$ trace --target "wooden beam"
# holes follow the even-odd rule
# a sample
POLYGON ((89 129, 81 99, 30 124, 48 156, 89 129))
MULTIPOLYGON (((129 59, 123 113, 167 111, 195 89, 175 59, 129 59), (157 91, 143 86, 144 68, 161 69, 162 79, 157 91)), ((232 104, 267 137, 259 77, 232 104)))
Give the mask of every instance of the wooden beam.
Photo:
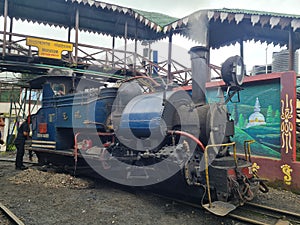
POLYGON ((3 38, 2 57, 4 57, 6 52, 6 35, 7 25, 8 9, 8 0, 5 0, 4 3, 4 27, 3 38))
POLYGON ((124 37, 125 41, 124 39, 125 44, 124 49, 124 68, 126 68, 127 62, 127 39, 128 25, 126 20, 124 30, 124 37))
POLYGON ((173 35, 171 31, 169 35, 169 40, 168 55, 168 76, 167 83, 171 83, 173 80, 173 76, 171 72, 172 60, 172 35, 173 35))
POLYGON ((78 50, 79 34, 79 10, 77 7, 75 17, 75 62, 77 66, 78 60, 78 50))
POLYGON ((8 52, 10 55, 11 51, 11 47, 12 39, 13 25, 13 19, 15 18, 11 17, 10 20, 9 35, 9 47, 8 52))
MULTIPOLYGON (((293 33, 292 28, 290 28, 289 33, 289 46, 288 44, 289 52, 289 63, 288 67, 289 71, 291 71, 295 69, 294 66, 294 46, 293 33)), ((297 70, 296 72, 298 72, 297 70)))

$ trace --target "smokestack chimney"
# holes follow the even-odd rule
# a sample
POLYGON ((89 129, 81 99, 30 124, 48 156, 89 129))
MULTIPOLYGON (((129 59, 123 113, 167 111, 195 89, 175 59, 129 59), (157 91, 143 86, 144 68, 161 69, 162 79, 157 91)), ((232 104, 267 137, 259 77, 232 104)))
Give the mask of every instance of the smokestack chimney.
POLYGON ((195 46, 190 49, 189 53, 191 58, 192 78, 192 99, 195 104, 202 104, 206 103, 205 92, 205 85, 208 78, 208 72, 209 72, 207 63, 208 52, 208 48, 201 46, 195 46))

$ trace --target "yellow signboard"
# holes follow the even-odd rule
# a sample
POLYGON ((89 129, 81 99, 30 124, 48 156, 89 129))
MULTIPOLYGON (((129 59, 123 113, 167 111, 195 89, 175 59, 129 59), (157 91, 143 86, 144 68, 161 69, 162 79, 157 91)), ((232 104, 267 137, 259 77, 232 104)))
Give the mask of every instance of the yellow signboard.
POLYGON ((67 51, 72 52, 73 50, 73 44, 66 42, 55 41, 46 39, 37 38, 31 37, 27 37, 26 40, 26 45, 29 46, 34 46, 38 48, 38 56, 41 57, 57 59, 61 59, 61 55, 63 51, 67 51))

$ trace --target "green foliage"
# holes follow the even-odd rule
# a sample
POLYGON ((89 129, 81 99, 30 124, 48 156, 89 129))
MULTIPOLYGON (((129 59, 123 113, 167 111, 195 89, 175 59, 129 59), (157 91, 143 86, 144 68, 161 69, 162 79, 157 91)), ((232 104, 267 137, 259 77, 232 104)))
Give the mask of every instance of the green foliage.
POLYGON ((7 147, 7 151, 16 151, 16 146, 13 144, 9 144, 7 147))
POLYGON ((249 122, 247 118, 246 117, 245 121, 244 125, 245 123, 245 128, 249 122))
POLYGON ((267 123, 273 123, 274 120, 273 113, 272 105, 269 105, 267 109, 266 122, 267 123))
POLYGON ((15 101, 19 101, 20 95, 20 90, 2 90, 1 93, 0 98, 0 102, 10 102, 11 100, 15 101))
MULTIPOLYGON (((257 141, 255 143, 251 144, 251 151, 253 155, 256 155, 268 157, 280 158, 281 156, 281 154, 275 150, 257 141)), ((237 150, 239 153, 243 153, 244 152, 243 149, 244 148, 243 143, 244 140, 253 140, 253 137, 252 137, 241 129, 237 127, 235 127, 235 136, 233 139, 237 144, 237 150)), ((262 131, 261 127, 257 127, 260 128, 262 131)))
POLYGON ((276 123, 280 123, 280 118, 281 116, 279 110, 276 110, 275 112, 274 121, 272 122, 276 123))
POLYGON ((238 127, 243 128, 245 127, 245 120, 242 113, 241 115, 240 113, 238 123, 238 127))
POLYGON ((236 122, 235 120, 236 114, 235 112, 237 111, 233 110, 232 110, 230 114, 230 119, 234 120, 236 122))

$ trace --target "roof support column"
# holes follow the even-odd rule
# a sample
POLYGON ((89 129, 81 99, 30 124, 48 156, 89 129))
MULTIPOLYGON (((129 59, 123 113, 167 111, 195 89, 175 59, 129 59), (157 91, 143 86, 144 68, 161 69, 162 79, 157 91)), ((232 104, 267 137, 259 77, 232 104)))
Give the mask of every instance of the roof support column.
POLYGON ((73 28, 69 27, 68 28, 68 42, 71 42, 71 29, 73 28))
POLYGON ((10 22, 9 33, 9 42, 10 44, 9 45, 8 51, 9 55, 11 52, 11 48, 12 38, 13 24, 13 18, 14 17, 10 18, 10 22))
POLYGON ((128 25, 126 20, 125 25, 124 36, 125 40, 124 53, 124 68, 126 68, 127 62, 127 33, 128 25))
POLYGON ((2 57, 4 57, 6 52, 6 35, 7 25, 8 9, 8 0, 5 0, 4 3, 4 25, 3 40, 2 55, 2 57))
POLYGON ((288 43, 289 51, 289 64, 288 68, 290 71, 295 69, 294 66, 294 48, 293 33, 292 28, 290 28, 289 33, 289 45, 288 43))
POLYGON ((172 60, 172 37, 173 35, 172 30, 169 34, 169 39, 168 54, 168 69, 167 84, 172 82, 173 80, 173 76, 171 72, 172 60))
POLYGON ((240 45, 240 58, 241 56, 244 61, 244 44, 243 39, 240 39, 239 43, 240 45))
POLYGON ((115 57, 115 36, 113 36, 112 43, 112 66, 114 69, 115 65, 114 59, 115 57))
POLYGON ((148 63, 145 63, 149 65, 148 66, 147 71, 149 76, 151 77, 152 75, 152 70, 151 57, 152 51, 151 46, 151 42, 149 39, 148 44, 148 63))
POLYGON ((77 7, 75 17, 75 62, 77 66, 78 60, 78 50, 79 34, 79 10, 77 7))
POLYGON ((134 56, 133 65, 134 75, 136 75, 136 67, 137 53, 137 22, 135 22, 135 49, 134 56))
POLYGON ((244 42, 242 38, 241 38, 239 42, 240 46, 240 56, 242 59, 244 63, 244 42))
MULTIPOLYGON (((70 44, 71 41, 71 31, 72 29, 70 25, 68 28, 68 39, 67 39, 70 44)), ((72 52, 68 52, 69 62, 71 64, 75 63, 73 61, 73 57, 72 52)))

